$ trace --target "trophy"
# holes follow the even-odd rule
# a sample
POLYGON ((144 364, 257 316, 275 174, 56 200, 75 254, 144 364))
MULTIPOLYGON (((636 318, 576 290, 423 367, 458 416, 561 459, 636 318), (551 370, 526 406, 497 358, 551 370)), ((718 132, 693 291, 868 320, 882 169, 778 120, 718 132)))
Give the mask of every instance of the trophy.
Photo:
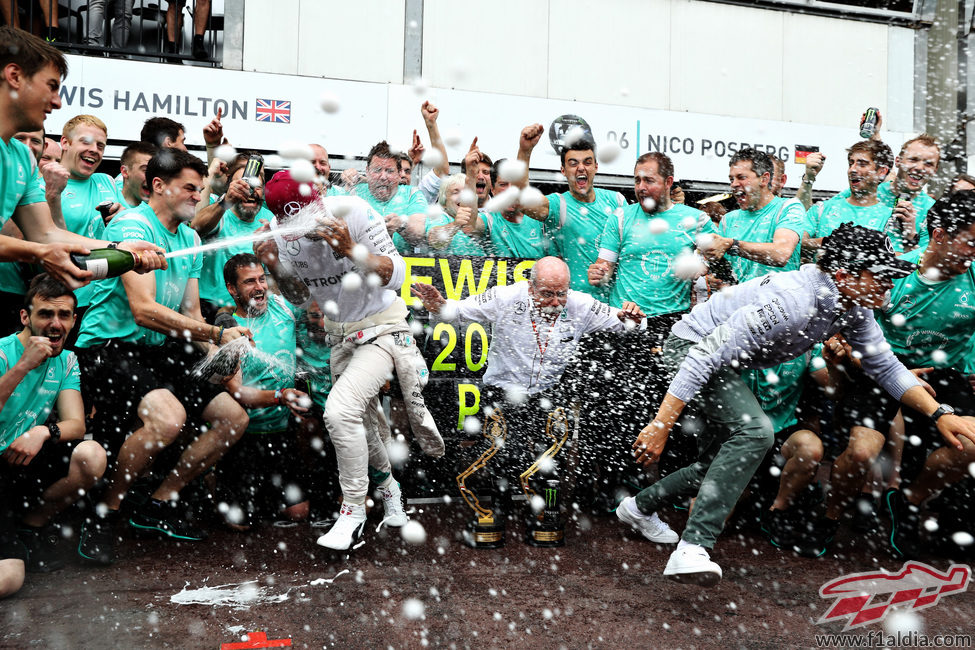
POLYGON ((491 415, 489 424, 483 428, 484 436, 490 441, 490 446, 463 472, 455 477, 462 496, 475 513, 476 517, 471 526, 473 533, 472 546, 476 548, 499 548, 505 544, 505 523, 496 519, 494 510, 483 507, 474 493, 465 484, 466 479, 485 466, 504 444, 507 436, 507 425, 499 408, 495 408, 491 415))
MULTIPOLYGON (((561 518, 560 507, 561 496, 560 481, 552 479, 548 479, 544 489, 544 511, 531 520, 526 531, 526 542, 532 546, 543 547, 564 547, 564 523, 561 518)), ((564 407, 558 407, 549 414, 546 425, 546 435, 555 442, 524 472, 520 476, 521 488, 530 501, 536 494, 529 484, 531 477, 538 472, 541 464, 555 456, 562 448, 569 436, 569 422, 564 407)))

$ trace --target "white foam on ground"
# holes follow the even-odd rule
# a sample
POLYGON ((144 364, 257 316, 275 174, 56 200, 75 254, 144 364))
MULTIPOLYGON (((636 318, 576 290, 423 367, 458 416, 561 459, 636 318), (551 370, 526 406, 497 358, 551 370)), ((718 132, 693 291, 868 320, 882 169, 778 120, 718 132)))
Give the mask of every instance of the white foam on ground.
POLYGON ((343 569, 332 578, 328 579, 322 578, 317 579, 310 582, 309 585, 314 586, 325 584, 331 584, 342 575, 346 573, 350 573, 348 569, 343 569))
POLYGON ((289 599, 288 590, 280 594, 270 593, 269 588, 258 586, 257 581, 253 580, 237 584, 230 584, 213 587, 205 586, 198 589, 187 589, 188 583, 182 591, 170 597, 170 602, 181 605, 207 605, 213 607, 231 607, 237 609, 248 609, 253 605, 282 602, 289 599))

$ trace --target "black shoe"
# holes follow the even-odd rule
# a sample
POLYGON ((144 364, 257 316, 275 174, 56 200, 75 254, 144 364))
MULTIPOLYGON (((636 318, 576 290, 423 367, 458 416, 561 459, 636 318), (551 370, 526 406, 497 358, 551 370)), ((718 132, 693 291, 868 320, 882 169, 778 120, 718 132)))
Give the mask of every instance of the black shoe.
POLYGON ((796 524, 793 511, 789 510, 767 510, 763 515, 761 527, 763 532, 767 533, 770 543, 779 548, 790 549, 793 547, 796 536, 796 524))
POLYGON ((26 526, 19 528, 17 532, 18 537, 27 549, 28 553, 28 559, 26 566, 27 572, 46 573, 55 571, 64 568, 64 562, 58 557, 57 548, 60 541, 60 531, 55 527, 50 525, 42 528, 37 528, 26 526))
POLYGON ((164 56, 166 62, 170 63, 181 64, 182 60, 177 56, 173 56, 179 53, 177 51, 176 43, 167 40, 164 44, 164 53, 172 56, 164 56))
POLYGON ((204 61, 211 59, 209 53, 205 46, 203 36, 201 35, 195 35, 192 40, 192 55, 195 60, 204 61))
POLYGON ((77 552, 82 559, 90 563, 102 566, 109 566, 115 563, 117 558, 116 551, 116 535, 115 530, 119 517, 117 510, 102 518, 93 514, 83 522, 79 538, 77 552))
POLYGON ((875 499, 871 496, 864 494, 857 497, 854 503, 852 527, 856 532, 867 534, 879 529, 879 519, 877 511, 875 499))
POLYGON ((154 534, 179 540, 198 541, 204 540, 207 536, 205 532, 197 528, 185 519, 182 512, 173 504, 151 498, 148 503, 138 509, 129 520, 129 524, 136 532, 154 534))
POLYGON ((889 489, 884 496, 884 505, 891 522, 891 531, 889 539, 891 548, 897 556, 911 559, 917 557, 920 551, 920 511, 918 507, 908 502, 900 489, 889 489))
POLYGON ((820 517, 812 522, 803 533, 797 534, 792 547, 795 552, 801 556, 811 558, 817 558, 824 555, 835 536, 838 526, 838 521, 824 517, 820 517))

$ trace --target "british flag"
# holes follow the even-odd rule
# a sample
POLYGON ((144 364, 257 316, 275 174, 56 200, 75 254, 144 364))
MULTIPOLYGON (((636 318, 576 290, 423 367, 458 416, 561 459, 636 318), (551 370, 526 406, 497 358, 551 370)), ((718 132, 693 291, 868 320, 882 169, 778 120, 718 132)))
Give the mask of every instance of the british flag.
POLYGON ((284 123, 290 123, 291 108, 291 104, 290 100, 277 100, 256 98, 256 121, 261 122, 284 123))

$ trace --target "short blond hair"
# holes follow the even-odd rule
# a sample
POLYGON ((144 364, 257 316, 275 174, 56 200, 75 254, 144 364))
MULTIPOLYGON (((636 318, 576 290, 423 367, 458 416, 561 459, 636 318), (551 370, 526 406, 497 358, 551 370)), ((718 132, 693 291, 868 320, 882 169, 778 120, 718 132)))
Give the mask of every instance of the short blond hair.
POLYGON ((74 117, 66 122, 62 130, 62 137, 71 140, 74 129, 81 125, 90 126, 102 130, 107 137, 108 134, 107 127, 103 121, 92 115, 82 114, 74 117))

